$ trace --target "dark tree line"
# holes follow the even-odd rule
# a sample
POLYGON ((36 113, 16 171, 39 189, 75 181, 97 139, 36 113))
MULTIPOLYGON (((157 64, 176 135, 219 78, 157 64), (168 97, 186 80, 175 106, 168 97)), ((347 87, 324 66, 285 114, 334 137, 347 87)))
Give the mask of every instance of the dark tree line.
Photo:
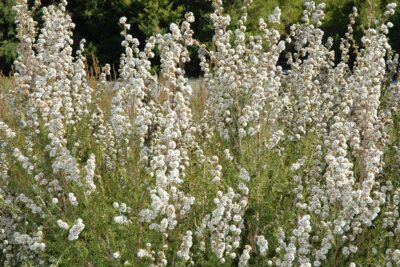
MULTIPOLYGON (((101 64, 110 63, 117 69, 119 57, 122 51, 120 44, 121 40, 118 22, 120 17, 126 16, 131 24, 131 34, 143 43, 147 37, 154 33, 167 31, 171 22, 178 22, 187 11, 192 11, 196 18, 193 28, 196 39, 206 43, 210 42, 213 34, 213 30, 209 16, 213 10, 211 0, 77 0, 69 0, 68 8, 76 27, 74 35, 76 45, 84 37, 87 41, 87 55, 90 61, 93 55, 98 58, 101 64)), ((355 32, 356 36, 361 36, 362 31, 374 16, 380 16, 386 5, 391 0, 326 0, 326 16, 323 28, 327 36, 334 36, 336 52, 340 38, 345 33, 348 20, 348 16, 352 11, 352 7, 356 6, 359 10, 360 14, 355 32)), ((279 29, 283 33, 287 32, 290 25, 300 19, 303 7, 303 0, 254 0, 249 16, 248 27, 250 31, 257 32, 258 17, 267 17, 277 5, 282 9, 282 22, 279 29)), ((17 45, 14 21, 14 14, 12 7, 16 0, 0 0, 0 71, 7 74, 12 70, 12 63, 16 56, 17 45)), ((392 46, 398 51, 400 47, 400 12, 397 12, 392 20, 395 25, 390 34, 392 46)), ((243 0, 224 0, 226 11, 231 15, 233 22, 239 17, 243 0)), ((195 60, 187 66, 187 74, 195 76, 200 74, 195 60)), ((42 0, 44 5, 57 2, 57 0, 42 0)), ((193 48, 193 53, 197 52, 193 48)), ((399 4, 400 0, 396 0, 399 4)))

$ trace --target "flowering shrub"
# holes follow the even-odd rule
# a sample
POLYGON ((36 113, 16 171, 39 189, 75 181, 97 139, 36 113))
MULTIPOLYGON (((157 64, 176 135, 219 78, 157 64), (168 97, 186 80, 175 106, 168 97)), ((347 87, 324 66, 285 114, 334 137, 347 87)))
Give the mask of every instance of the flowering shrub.
POLYGON ((106 65, 95 86, 88 81, 83 53, 84 39, 75 55, 72 48, 72 33, 74 25, 66 11, 67 1, 43 8, 38 0, 30 9, 26 0, 18 0, 16 6, 19 44, 14 89, 0 92, 0 260, 2 265, 65 266, 212 266, 220 264, 229 266, 400 266, 400 143, 399 106, 400 84, 391 82, 398 77, 398 56, 390 47, 387 36, 396 4, 387 5, 385 14, 365 31, 359 48, 352 36, 357 10, 350 14, 347 34, 340 40, 341 58, 335 58, 332 37, 325 38, 321 27, 325 5, 306 0, 302 20, 289 28, 291 33, 283 37, 273 26, 280 23, 280 11, 277 7, 267 21, 259 19, 259 36, 246 33, 247 12, 252 0, 246 0, 242 15, 236 25, 231 25, 230 17, 224 13, 221 0, 213 0, 215 11, 211 17, 215 30, 212 49, 194 40, 191 25, 195 18, 190 12, 180 24, 171 24, 169 33, 153 35, 142 47, 130 33, 126 18, 120 18, 123 49, 118 80, 110 81, 110 66, 106 65), (191 60, 189 50, 193 45, 199 48, 204 87, 194 91, 185 74, 184 65, 191 60), (157 52, 161 61, 159 73, 155 73, 151 63, 157 52), (277 60, 285 53, 289 70, 285 73, 277 60), (40 10, 42 24, 33 20, 40 10), (352 54, 356 58, 353 64, 348 63, 352 54))

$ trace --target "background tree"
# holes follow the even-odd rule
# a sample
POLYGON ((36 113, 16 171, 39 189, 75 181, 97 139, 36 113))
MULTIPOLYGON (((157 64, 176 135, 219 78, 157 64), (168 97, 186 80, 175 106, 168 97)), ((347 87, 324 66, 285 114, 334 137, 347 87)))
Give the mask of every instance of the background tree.
POLYGON ((12 9, 12 7, 15 3, 14 0, 8 0, 4 1, 0 1, 0 70, 3 74, 7 74, 10 72, 12 63, 17 56, 16 52, 17 46, 16 34, 15 29, 14 18, 15 14, 12 9))
MULTIPOLYGON (((120 17, 126 16, 131 26, 131 34, 143 44, 146 38, 155 33, 168 31, 170 22, 177 22, 182 19, 185 13, 190 11, 194 13, 196 20, 192 26, 195 38, 206 44, 210 42, 214 31, 209 16, 213 10, 211 0, 84 0, 69 0, 68 9, 76 26, 74 34, 75 47, 83 37, 87 40, 87 55, 91 64, 91 55, 97 56, 101 65, 109 63, 117 69, 119 56, 122 52, 121 45, 120 28, 118 21, 120 17)), ((355 30, 355 37, 359 40, 363 30, 371 21, 374 16, 379 16, 387 4, 394 0, 325 0, 326 6, 325 11, 326 15, 322 28, 325 32, 325 36, 332 36, 334 40, 334 48, 338 56, 340 36, 344 34, 348 21, 348 16, 352 11, 353 6, 357 7, 360 15, 355 30)), ((301 18, 303 9, 303 0, 255 0, 249 12, 248 28, 252 34, 258 30, 258 21, 260 17, 267 18, 277 5, 282 9, 281 23, 278 29, 283 33, 287 32, 290 25, 296 22, 301 18)), ((0 69, 5 75, 10 72, 12 63, 16 56, 16 49, 17 45, 15 37, 14 13, 12 9, 15 0, 1 0, 0 5, 0 69)), ((393 18, 395 26, 391 30, 389 35, 392 47, 396 50, 400 50, 400 14, 398 11, 393 18)), ((233 22, 239 18, 244 0, 224 0, 225 10, 231 15, 233 22)), ((192 48, 192 62, 186 66, 187 74, 191 76, 197 76, 201 74, 198 65, 196 48, 192 48)), ((44 4, 55 3, 59 0, 43 0, 44 4)), ((400 0, 394 1, 400 3, 400 0)))

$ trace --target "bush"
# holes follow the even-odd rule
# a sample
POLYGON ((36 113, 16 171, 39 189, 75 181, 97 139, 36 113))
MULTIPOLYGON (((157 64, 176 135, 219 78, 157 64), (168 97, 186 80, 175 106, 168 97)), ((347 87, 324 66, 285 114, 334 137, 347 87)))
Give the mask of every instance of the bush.
POLYGON ((281 12, 277 7, 266 21, 260 18, 258 34, 247 34, 246 23, 251 1, 246 1, 235 26, 231 25, 231 17, 225 14, 220 0, 213 1, 214 11, 211 16, 215 32, 211 49, 194 39, 191 25, 195 18, 190 12, 180 24, 170 24, 170 32, 154 34, 140 49, 139 41, 129 34, 130 26, 124 16, 120 20, 123 50, 118 80, 110 81, 111 65, 105 65, 98 81, 89 82, 85 67, 84 40, 74 58, 72 44, 74 23, 66 12, 66 1, 41 9, 43 24, 39 27, 32 17, 41 6, 37 5, 30 9, 24 0, 18 0, 16 8, 19 43, 14 88, 0 94, 0 232, 1 262, 6 266, 34 265, 97 266, 183 266, 187 265, 206 266, 322 266, 391 266, 400 264, 399 236, 400 226, 399 141, 399 85, 391 83, 398 75, 398 55, 391 49, 387 37, 396 5, 388 3, 384 16, 364 32, 359 48, 352 35, 358 9, 349 16, 348 29, 340 44, 340 59, 335 59, 332 38, 325 38, 321 28, 325 5, 306 0, 302 21, 291 26, 289 35, 283 39, 278 30, 281 12), (191 60, 189 49, 198 49, 203 78, 195 91, 185 75, 185 66, 191 60), (160 76, 154 73, 151 63, 157 52, 160 57, 160 76), (286 54, 288 70, 283 70, 278 61, 282 54, 286 54), (356 56, 353 68, 348 64, 351 53, 356 56))

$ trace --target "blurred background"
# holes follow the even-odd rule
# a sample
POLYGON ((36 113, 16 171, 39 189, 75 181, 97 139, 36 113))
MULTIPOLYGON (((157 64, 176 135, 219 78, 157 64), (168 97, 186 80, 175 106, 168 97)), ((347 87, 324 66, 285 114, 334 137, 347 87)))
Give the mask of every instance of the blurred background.
MULTIPOLYGON (((119 17, 126 16, 131 24, 131 34, 140 40, 141 44, 153 33, 167 32, 171 22, 179 22, 186 12, 192 11, 196 18, 193 27, 195 38, 204 43, 210 43, 213 35, 213 30, 210 19, 210 14, 213 10, 211 0, 69 0, 68 9, 76 26, 74 33, 74 42, 76 46, 82 38, 86 38, 86 54, 89 66, 100 66, 110 62, 114 69, 118 69, 119 59, 122 49, 120 44, 122 40, 118 23, 119 17)), ((357 20, 355 31, 356 41, 361 36, 363 29, 367 28, 374 18, 382 15, 386 5, 391 2, 400 3, 400 0, 325 0, 326 7, 325 11, 326 15, 322 28, 326 36, 332 36, 334 40, 334 48, 338 56, 340 36, 343 36, 349 21, 348 16, 352 11, 353 6, 357 7, 360 15, 357 20)), ((281 23, 278 28, 284 36, 288 31, 290 25, 300 20, 303 8, 303 0, 254 0, 249 14, 248 27, 249 33, 257 33, 258 21, 260 17, 267 19, 277 5, 282 9, 281 23)), ((10 75, 12 71, 12 64, 16 56, 17 45, 13 7, 15 0, 0 0, 0 72, 4 75, 10 75)), ((232 17, 232 28, 240 15, 244 0, 224 0, 225 11, 232 17)), ((396 50, 400 51, 400 12, 396 12, 391 21, 396 25, 391 30, 389 36, 392 47, 396 50)), ((191 77, 197 77, 201 74, 196 55, 197 50, 192 48, 193 60, 186 67, 186 74, 191 77)), ((42 0, 43 5, 59 2, 57 0, 42 0)), ((40 14, 36 15, 40 22, 40 14)))

